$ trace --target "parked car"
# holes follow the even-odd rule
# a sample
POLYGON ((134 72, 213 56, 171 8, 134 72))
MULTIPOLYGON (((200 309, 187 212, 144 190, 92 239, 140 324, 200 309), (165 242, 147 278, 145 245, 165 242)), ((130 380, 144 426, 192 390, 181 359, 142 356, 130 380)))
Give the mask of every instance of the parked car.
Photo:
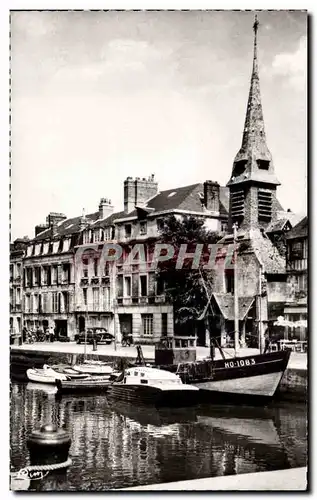
POLYGON ((75 339, 78 344, 83 343, 85 343, 85 337, 86 339, 87 344, 93 344, 94 339, 96 339, 97 343, 102 343, 111 344, 114 340, 114 336, 108 332, 105 328, 96 327, 92 328, 88 328, 86 331, 86 335, 85 332, 80 332, 79 334, 75 335, 75 339))

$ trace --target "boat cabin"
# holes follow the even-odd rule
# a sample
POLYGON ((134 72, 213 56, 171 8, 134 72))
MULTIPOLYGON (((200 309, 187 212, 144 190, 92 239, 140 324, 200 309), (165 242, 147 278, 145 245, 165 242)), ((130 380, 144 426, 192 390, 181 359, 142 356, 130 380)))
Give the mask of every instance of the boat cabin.
POLYGON ((197 338, 194 336, 174 336, 172 337, 162 337, 159 343, 155 347, 155 364, 160 366, 165 365, 178 365, 179 363, 190 362, 196 362, 196 346, 197 338))
POLYGON ((143 366, 141 367, 136 367, 130 368, 124 372, 124 377, 122 383, 125 384, 139 385, 140 384, 147 385, 158 384, 162 385, 167 384, 182 384, 181 378, 177 375, 173 373, 163 370, 143 366))

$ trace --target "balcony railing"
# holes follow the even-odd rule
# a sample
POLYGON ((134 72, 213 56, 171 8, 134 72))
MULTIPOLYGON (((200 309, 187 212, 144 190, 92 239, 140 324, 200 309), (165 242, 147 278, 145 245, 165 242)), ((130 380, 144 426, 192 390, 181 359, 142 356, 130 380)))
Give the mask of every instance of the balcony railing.
POLYGON ((100 313, 105 312, 112 312, 113 308, 110 301, 106 301, 106 302, 100 304, 91 302, 86 303, 88 304, 81 303, 76 305, 76 311, 79 312, 83 313, 100 312, 100 313))
POLYGON ((160 295, 154 296, 141 296, 123 297, 119 297, 115 300, 115 304, 119 306, 122 305, 122 306, 139 305, 144 305, 149 304, 147 305, 156 304, 161 304, 166 302, 165 296, 164 295, 160 295))

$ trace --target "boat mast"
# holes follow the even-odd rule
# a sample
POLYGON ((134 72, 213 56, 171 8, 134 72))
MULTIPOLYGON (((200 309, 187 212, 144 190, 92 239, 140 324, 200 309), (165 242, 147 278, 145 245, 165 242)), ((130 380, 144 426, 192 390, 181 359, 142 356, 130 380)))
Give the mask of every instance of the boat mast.
POLYGON ((86 300, 86 314, 85 329, 84 352, 84 361, 86 361, 87 355, 87 332, 88 314, 88 310, 87 297, 86 300))
POLYGON ((233 239, 234 251, 233 255, 234 259, 234 343, 235 355, 236 357, 239 347, 239 314, 238 295, 238 291, 237 280, 238 276, 237 263, 237 246, 236 242, 237 230, 237 226, 236 222, 233 226, 233 239))

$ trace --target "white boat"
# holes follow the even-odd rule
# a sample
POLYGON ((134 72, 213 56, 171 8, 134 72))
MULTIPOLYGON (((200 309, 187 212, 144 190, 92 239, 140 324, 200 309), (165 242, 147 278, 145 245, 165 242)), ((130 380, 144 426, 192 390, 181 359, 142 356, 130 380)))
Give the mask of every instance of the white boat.
POLYGON ((42 369, 35 368, 29 369, 26 371, 28 379, 29 380, 33 382, 36 382, 48 384, 55 384, 57 379, 58 380, 67 380, 67 376, 65 374, 59 373, 54 370, 49 366, 44 364, 42 369))
POLYGON ((123 372, 118 379, 111 384, 108 389, 107 397, 133 403, 149 403, 156 406, 174 406, 182 407, 194 405, 198 402, 199 388, 183 383, 179 375, 160 369, 144 366, 139 367, 132 367, 123 372))
POLYGON ((94 375, 108 375, 110 376, 113 372, 113 368, 107 364, 101 362, 95 361, 84 361, 84 363, 80 364, 72 365, 72 369, 79 373, 94 375))

